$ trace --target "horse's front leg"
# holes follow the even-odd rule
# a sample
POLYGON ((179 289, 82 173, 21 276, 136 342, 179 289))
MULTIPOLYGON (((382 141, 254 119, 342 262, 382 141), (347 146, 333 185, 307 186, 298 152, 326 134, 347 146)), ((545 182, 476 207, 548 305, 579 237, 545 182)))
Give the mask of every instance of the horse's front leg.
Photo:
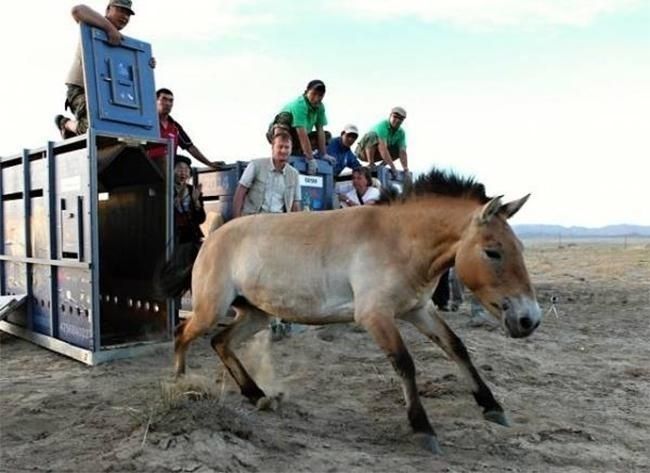
POLYGON ((354 319, 369 332, 379 346, 387 355, 397 373, 401 378, 404 396, 406 403, 409 422, 420 443, 434 454, 440 453, 439 443, 420 400, 415 379, 415 367, 412 358, 403 342, 392 315, 374 312, 369 314, 356 314, 354 319))
POLYGON ((426 307, 409 313, 401 317, 401 319, 410 322, 419 330, 442 348, 459 366, 463 374, 469 381, 472 387, 472 393, 478 405, 483 408, 484 419, 509 427, 509 423, 504 413, 502 406, 497 402, 489 388, 482 379, 472 362, 465 346, 462 341, 436 312, 431 301, 426 307))

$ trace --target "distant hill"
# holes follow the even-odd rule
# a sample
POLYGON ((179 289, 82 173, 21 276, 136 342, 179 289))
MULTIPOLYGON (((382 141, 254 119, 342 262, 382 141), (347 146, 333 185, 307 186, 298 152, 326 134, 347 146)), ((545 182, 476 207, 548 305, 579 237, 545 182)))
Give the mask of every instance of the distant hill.
POLYGON ((606 237, 629 236, 645 236, 650 237, 650 226, 630 225, 612 225, 598 228, 576 227, 578 226, 567 227, 556 225, 546 225, 524 224, 512 226, 519 237, 556 237, 559 235, 567 237, 606 237))

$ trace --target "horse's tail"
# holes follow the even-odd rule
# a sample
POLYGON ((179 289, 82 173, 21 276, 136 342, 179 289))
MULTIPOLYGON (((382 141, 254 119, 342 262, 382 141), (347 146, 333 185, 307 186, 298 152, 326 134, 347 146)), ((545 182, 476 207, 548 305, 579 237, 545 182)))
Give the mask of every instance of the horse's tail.
MULTIPOLYGON (((194 262, 198 254, 201 244, 199 243, 192 242, 181 244, 176 246, 169 260, 165 261, 155 274, 155 284, 157 292, 166 297, 179 297, 188 290, 191 289, 191 279, 194 262)), ((224 221, 222 215, 217 215, 212 221, 209 229, 209 233, 213 232, 223 225, 224 221)))

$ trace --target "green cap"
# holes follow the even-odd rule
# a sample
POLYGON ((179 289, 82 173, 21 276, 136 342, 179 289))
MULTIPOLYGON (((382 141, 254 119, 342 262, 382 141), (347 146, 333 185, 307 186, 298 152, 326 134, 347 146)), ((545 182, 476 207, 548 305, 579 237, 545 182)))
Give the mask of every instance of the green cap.
POLYGON ((110 0, 109 2, 109 6, 112 6, 121 7, 128 10, 129 11, 131 15, 135 15, 135 13, 132 9, 132 0, 110 0))

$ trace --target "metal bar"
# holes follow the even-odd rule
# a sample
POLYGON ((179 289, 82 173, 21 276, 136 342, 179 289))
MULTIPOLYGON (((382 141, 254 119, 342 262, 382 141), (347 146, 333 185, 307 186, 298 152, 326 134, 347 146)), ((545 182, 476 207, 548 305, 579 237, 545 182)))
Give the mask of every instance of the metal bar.
POLYGON ((77 360, 89 365, 94 365, 105 362, 120 359, 129 358, 140 355, 148 354, 158 351, 170 353, 172 342, 149 342, 126 345, 111 349, 93 352, 86 349, 80 348, 52 337, 33 332, 22 327, 4 321, 0 321, 0 330, 21 338, 43 347, 77 360))
POLYGON ((0 261, 4 261, 17 262, 29 264, 37 264, 69 268, 80 269, 89 269, 92 267, 92 263, 86 262, 66 261, 50 259, 16 256, 2 254, 0 257, 0 261))
POLYGON ((90 285, 92 292, 92 305, 91 314, 93 337, 93 342, 90 349, 94 352, 98 352, 101 348, 100 315, 99 293, 100 289, 99 262, 99 225, 98 221, 99 215, 98 192, 97 142, 96 136, 93 128, 90 128, 87 135, 88 139, 87 143, 89 170, 89 187, 84 194, 89 196, 89 204, 87 210, 90 222, 90 254, 85 256, 90 258, 90 268, 91 272, 90 285))
MULTIPOLYGON (((174 167, 173 158, 175 150, 172 144, 172 140, 168 138, 167 142, 166 173, 166 197, 165 201, 166 209, 165 213, 166 217, 166 255, 167 260, 170 259, 174 250, 174 240, 175 238, 174 231, 174 167)), ((174 327, 174 321, 176 312, 180 309, 180 302, 178 305, 176 299, 167 298, 167 333, 173 333, 174 327)))
MULTIPOLYGON (((24 222, 25 254, 26 258, 31 258, 33 253, 31 235, 32 217, 31 192, 31 166, 29 150, 23 149, 22 161, 23 169, 23 190, 24 222)), ((26 304, 26 316, 27 326, 29 330, 33 330, 32 306, 31 305, 33 293, 33 268, 30 262, 26 261, 25 274, 25 280, 27 297, 26 304)))
MULTIPOLYGON (((46 148, 46 167, 47 177, 45 198, 46 198, 49 239, 49 256, 52 261, 57 261, 57 241, 58 235, 56 229, 57 212, 56 197, 56 174, 54 142, 49 141, 46 148)), ((50 304, 49 311, 53 337, 58 338, 59 334, 58 290, 58 273, 56 264, 50 264, 50 279, 49 283, 50 291, 50 304)))
MULTIPOLYGON (((4 224, 5 218, 4 214, 3 183, 3 168, 1 163, 3 158, 0 158, 0 254, 4 254, 5 250, 5 233, 4 224)), ((0 294, 6 294, 6 286, 5 281, 6 277, 5 270, 5 262, 0 260, 0 294)))

